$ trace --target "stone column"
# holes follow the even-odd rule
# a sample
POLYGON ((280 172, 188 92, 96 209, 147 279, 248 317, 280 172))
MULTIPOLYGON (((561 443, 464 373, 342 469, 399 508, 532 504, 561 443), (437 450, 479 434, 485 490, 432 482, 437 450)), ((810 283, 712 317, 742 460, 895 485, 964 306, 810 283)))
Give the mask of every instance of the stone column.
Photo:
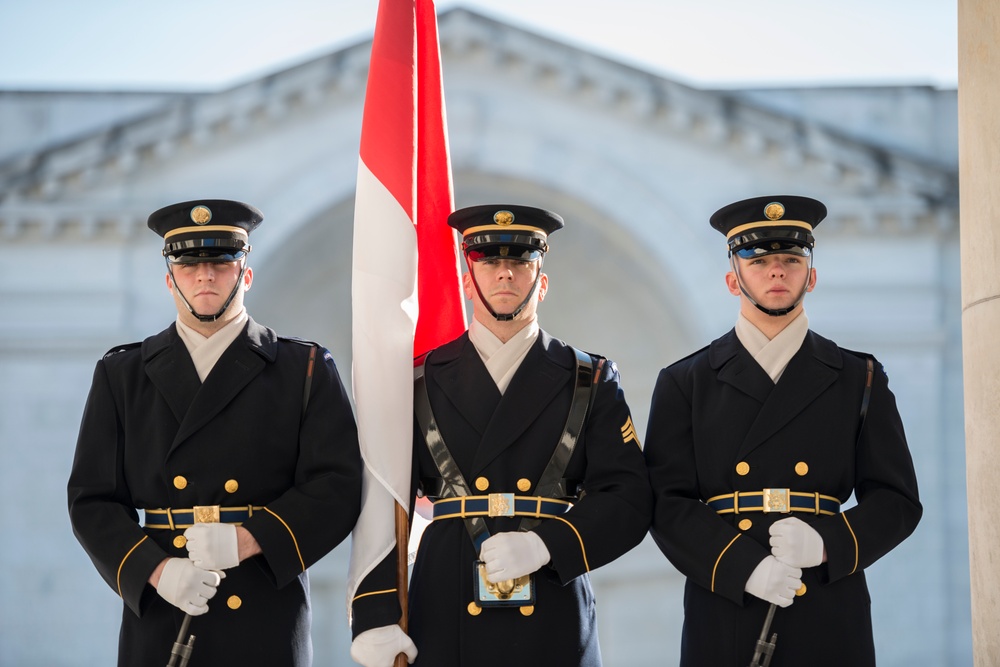
POLYGON ((1000 337, 1000 4, 994 0, 958 0, 958 81, 963 353, 973 646, 975 667, 1000 666, 1000 567, 1000 523, 997 519, 997 488, 1000 483, 1000 346, 997 342, 1000 337))

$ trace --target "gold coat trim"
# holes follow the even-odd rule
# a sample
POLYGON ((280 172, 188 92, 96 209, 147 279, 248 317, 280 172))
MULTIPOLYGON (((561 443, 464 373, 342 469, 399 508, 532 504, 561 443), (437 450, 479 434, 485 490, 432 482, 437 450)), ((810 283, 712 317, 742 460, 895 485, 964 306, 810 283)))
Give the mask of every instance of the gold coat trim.
POLYGON ((845 514, 841 514, 850 533, 854 542, 855 552, 855 559, 854 566, 850 574, 854 574, 857 569, 859 561, 859 547, 857 538, 845 514))
POLYGON ((116 576, 116 583, 119 595, 122 599, 124 597, 121 590, 120 577, 125 562, 141 543, 148 539, 148 535, 146 535, 130 549, 123 558, 119 565, 116 576))
POLYGON ((742 536, 742 533, 736 535, 726 546, 719 555, 713 567, 711 579, 711 592, 715 592, 714 588, 717 568, 723 556, 726 552, 737 539, 742 536))
POLYGON ((293 531, 283 519, 274 512, 266 507, 262 509, 276 518, 288 531, 291 537, 303 571, 304 572, 306 571, 306 567, 293 531))

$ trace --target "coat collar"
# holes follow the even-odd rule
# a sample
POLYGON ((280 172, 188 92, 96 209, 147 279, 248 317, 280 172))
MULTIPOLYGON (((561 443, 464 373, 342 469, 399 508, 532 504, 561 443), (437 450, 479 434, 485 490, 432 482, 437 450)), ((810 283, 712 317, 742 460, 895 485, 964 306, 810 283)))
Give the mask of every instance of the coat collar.
MULTIPOLYGON (((725 359, 718 368, 718 379, 740 389, 760 402, 760 409, 740 446, 739 455, 743 457, 785 426, 815 400, 836 381, 843 366, 843 361, 840 350, 834 343, 812 332, 808 332, 799 350, 792 358, 778 383, 774 384, 736 338, 735 333, 731 331, 720 344, 715 361, 725 359), (732 340, 740 348, 732 355, 732 340)), ((714 360, 710 352, 710 364, 714 360)))
POLYGON ((574 377, 575 357, 568 347, 542 330, 514 375, 505 393, 501 396, 474 346, 466 334, 431 354, 426 363, 433 368, 426 376, 452 404, 457 412, 482 436, 473 461, 471 474, 475 475, 513 443, 542 413, 564 385, 574 377))
POLYGON ((270 363, 277 359, 277 335, 272 330, 257 324, 251 317, 243 331, 222 355, 203 383, 199 381, 188 351, 177 333, 175 323, 163 331, 143 341, 141 351, 147 375, 165 399, 180 424, 172 446, 176 446, 206 424, 237 396, 242 389, 270 363))

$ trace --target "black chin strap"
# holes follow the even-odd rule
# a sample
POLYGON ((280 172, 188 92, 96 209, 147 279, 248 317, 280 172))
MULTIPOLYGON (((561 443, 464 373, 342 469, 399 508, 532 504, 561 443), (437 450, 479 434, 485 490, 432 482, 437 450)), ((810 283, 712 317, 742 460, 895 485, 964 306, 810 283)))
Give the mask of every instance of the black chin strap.
POLYGON ((511 314, 499 314, 494 311, 484 297, 473 272, 471 259, 466 254, 467 265, 470 276, 480 300, 488 311, 497 321, 504 322, 514 320, 526 306, 534 294, 539 282, 542 271, 542 258, 538 258, 538 270, 532 286, 527 295, 517 308, 511 314))
POLYGON ((201 322, 213 322, 223 315, 234 299, 239 289, 244 277, 247 267, 244 260, 239 277, 229 296, 219 311, 212 315, 201 315, 196 312, 190 304, 179 287, 173 273, 173 266, 168 260, 167 264, 168 270, 173 286, 180 298, 191 314, 201 322))
POLYGON ((802 303, 806 294, 811 275, 812 259, 810 255, 810 261, 809 270, 806 275, 806 279, 799 296, 792 305, 783 309, 768 309, 757 302, 751 295, 744 285, 739 268, 739 264, 735 257, 730 255, 731 265, 737 278, 740 289, 742 293, 757 309, 770 316, 777 317, 783 316, 789 313, 802 303))

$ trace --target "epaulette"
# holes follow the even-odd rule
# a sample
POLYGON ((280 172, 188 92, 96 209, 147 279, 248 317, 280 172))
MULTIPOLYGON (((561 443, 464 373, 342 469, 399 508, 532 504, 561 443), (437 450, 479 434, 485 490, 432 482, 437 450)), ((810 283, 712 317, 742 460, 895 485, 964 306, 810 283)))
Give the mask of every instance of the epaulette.
POLYGON ((102 359, 107 359, 116 354, 130 350, 138 348, 141 346, 141 342, 135 342, 127 344, 123 345, 119 345, 112 348, 103 355, 102 359))
POLYGON ((845 348, 840 348, 841 351, 856 357, 861 360, 866 362, 871 359, 873 366, 873 368, 885 375, 888 379, 888 374, 883 364, 877 360, 873 354, 866 352, 858 351, 845 348))
POLYGON ((860 351, 853 350, 846 348, 841 347, 840 350, 843 352, 850 354, 859 358, 864 359, 869 358, 874 356, 869 353, 860 351))
POLYGON ((295 343, 306 346, 314 346, 319 347, 318 343, 304 339, 296 337, 282 336, 280 334, 277 338, 282 341, 295 343))
POLYGON ((667 367, 682 363, 690 359, 707 351, 711 346, 707 345, 679 359, 668 365, 667 367))

